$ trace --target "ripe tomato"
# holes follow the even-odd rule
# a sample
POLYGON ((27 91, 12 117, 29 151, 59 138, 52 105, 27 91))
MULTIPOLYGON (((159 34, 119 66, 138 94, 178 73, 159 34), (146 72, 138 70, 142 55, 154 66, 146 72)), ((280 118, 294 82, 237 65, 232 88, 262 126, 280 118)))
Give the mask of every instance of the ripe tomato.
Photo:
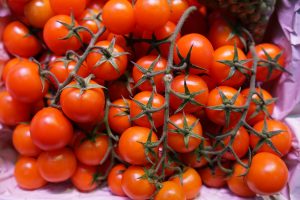
POLYGON ((156 91, 160 93, 165 91, 163 90, 165 90, 163 77, 164 79, 164 71, 167 67, 167 63, 166 59, 162 58, 159 58, 159 60, 155 60, 158 58, 156 56, 150 55, 149 56, 145 56, 139 59, 134 66, 132 72, 132 77, 136 85, 140 81, 144 80, 144 82, 138 86, 139 89, 143 91, 152 91, 153 88, 150 80, 146 78, 147 74, 146 70, 147 72, 151 66, 153 68, 152 69, 150 73, 157 72, 161 72, 163 73, 153 76, 152 78, 156 88, 156 91), (144 70, 142 70, 138 68, 142 68, 144 70))
POLYGON ((134 89, 133 88, 134 85, 132 83, 128 83, 125 81, 119 80, 115 80, 117 81, 114 81, 107 86, 108 88, 109 97, 111 101, 114 101, 123 98, 129 99, 132 95, 134 95, 136 90, 134 89))
MULTIPOLYGON (((272 153, 278 156, 284 156, 288 153, 291 148, 292 142, 292 135, 290 130, 287 125, 279 121, 275 120, 266 120, 266 127, 264 127, 264 120, 262 120, 255 124, 253 128, 259 133, 268 138, 281 154, 282 155, 280 155, 273 150, 267 143, 264 143, 258 150, 257 148, 257 152, 267 152, 272 153), (282 131, 278 134, 273 136, 268 135, 268 132, 272 132, 275 131, 282 131)), ((254 149, 260 140, 261 138, 254 134, 250 134, 250 144, 252 149, 254 149)))
POLYGON ((39 155, 41 151, 36 145, 34 145, 31 137, 30 130, 30 125, 28 124, 19 124, 14 130, 12 136, 13 144, 18 153, 24 156, 29 156, 34 157, 39 155))
POLYGON ((20 58, 14 57, 16 58, 13 58, 7 61, 3 67, 2 72, 2 80, 5 84, 6 78, 8 73, 12 68, 20 63, 26 62, 30 62, 26 59, 20 58))
POLYGON ((98 185, 96 181, 94 179, 97 172, 96 168, 95 166, 91 166, 85 165, 81 163, 78 163, 77 167, 74 173, 71 178, 71 180, 73 184, 79 191, 86 192, 93 191, 98 185))
POLYGON ((288 179, 288 169, 286 165, 283 160, 282 160, 277 156, 273 154, 267 152, 263 152, 255 155, 252 159, 251 165, 248 173, 246 176, 246 182, 250 189, 257 194, 264 195, 270 195, 275 194, 279 192, 284 188, 287 183, 288 179))
POLYGON ((91 81, 86 85, 88 86, 79 89, 77 86, 81 87, 80 83, 72 82, 68 85, 69 88, 64 89, 61 94, 60 99, 60 103, 63 111, 65 115, 75 122, 84 123, 95 122, 101 119, 104 110, 105 104, 105 97, 102 88, 98 88, 97 82, 91 81), (97 85, 93 88, 89 88, 89 85, 97 85))
POLYGON ((40 43, 36 37, 30 33, 28 28, 22 23, 18 21, 13 21, 6 26, 3 33, 3 42, 4 46, 9 53, 22 57, 30 57, 34 56, 38 54, 42 48, 41 44, 40 43))
POLYGON ((14 14, 21 16, 24 14, 24 8, 27 2, 31 0, 7 0, 7 3, 10 9, 13 13, 14 14))
POLYGON ((117 164, 111 169, 108 175, 107 183, 109 188, 112 193, 113 194, 119 196, 126 196, 122 188, 122 182, 123 174, 126 170, 126 166, 123 164, 117 164))
POLYGON ((208 37, 210 41, 211 41, 214 48, 216 49, 222 46, 229 45, 236 45, 238 48, 243 49, 245 47, 241 39, 242 38, 245 40, 244 34, 235 27, 225 20, 221 18, 218 18, 213 21, 209 30, 208 37))
POLYGON ((206 105, 208 98, 209 92, 207 86, 207 85, 204 80, 200 77, 196 75, 178 75, 172 80, 171 84, 171 88, 175 94, 171 93, 170 98, 170 105, 172 109, 179 111, 179 107, 181 109, 183 104, 185 104, 182 110, 186 113, 190 113, 198 111, 202 109, 204 105, 206 105), (186 96, 186 99, 183 99, 174 95, 177 93, 181 95, 186 96), (188 92, 185 87, 185 82, 188 89, 188 92), (186 105, 185 101, 187 101, 186 105))
POLYGON ((129 107, 131 103, 131 100, 127 99, 119 99, 111 103, 113 104, 109 109, 108 120, 110 128, 115 132, 119 134, 122 134, 127 128, 131 127, 131 123, 129 115, 129 107), (128 106, 128 108, 115 107, 114 105, 119 106, 128 106))
MULTIPOLYGON (((208 118, 213 122, 219 125, 225 125, 226 123, 226 118, 225 111, 223 110, 214 110, 208 107, 219 106, 224 105, 224 103, 220 95, 220 91, 221 92, 225 95, 227 99, 232 101, 232 99, 238 91, 236 89, 226 86, 221 86, 217 88, 216 88, 211 91, 210 91, 207 104, 206 113, 208 118)), ((235 123, 239 120, 241 116, 241 112, 232 111, 231 110, 230 115, 229 119, 231 125, 235 123)), ((244 100, 243 96, 239 94, 235 101, 236 102, 231 102, 232 106, 235 106, 240 107, 244 105, 244 100)))
POLYGON ((72 125, 68 119, 64 116, 62 112, 55 108, 50 107, 46 107, 36 113, 31 122, 30 127, 31 136, 34 144, 44 151, 55 150, 66 146, 71 140, 73 136, 73 129, 72 125))
POLYGON ((136 24, 144 30, 153 31, 164 26, 166 24, 170 17, 171 12, 170 9, 170 5, 169 5, 167 0, 137 0, 134 7, 134 13, 136 20, 136 24))
POLYGON ((24 14, 25 16, 28 20, 29 24, 37 28, 43 28, 45 24, 54 14, 52 10, 50 5, 49 0, 31 0, 25 5, 24 10, 24 14))
POLYGON ((129 198, 134 199, 148 199, 152 196, 155 191, 155 186, 146 178, 140 178, 145 175, 145 172, 143 168, 139 166, 136 166, 132 165, 123 173, 123 177, 121 182, 122 188, 124 192, 129 198))
POLYGON ((111 0, 107 2, 106 3, 103 8, 102 15, 103 22, 104 24, 110 32, 117 34, 127 34, 133 31, 135 27, 135 19, 134 10, 132 5, 130 1, 126 0, 111 0))
POLYGON ((197 121, 197 118, 192 115, 188 114, 185 115, 181 113, 177 113, 179 114, 172 115, 169 119, 168 130, 168 136, 167 138, 168 144, 171 148, 177 152, 184 153, 190 152, 197 148, 201 142, 201 140, 202 139, 198 138, 202 136, 202 127, 199 121, 197 121), (177 129, 183 129, 183 131, 177 129), (175 124, 176 126, 172 125, 175 124))
POLYGON ((103 48, 107 48, 106 49, 103 53, 93 52, 89 53, 88 57, 87 58, 87 63, 89 67, 93 69, 92 72, 96 77, 97 78, 99 78, 103 80, 114 80, 118 79, 121 75, 123 75, 126 70, 127 66, 127 60, 128 62, 127 55, 125 54, 121 54, 124 53, 124 49, 117 45, 116 44, 111 47, 110 46, 112 45, 110 41, 105 40, 99 42, 95 44, 95 46, 103 48), (101 60, 102 61, 100 64, 96 64, 101 60), (111 64, 114 63, 114 65, 111 64))
MULTIPOLYGON (((242 197, 254 197, 255 195, 255 194, 248 186, 245 180, 245 176, 244 176, 247 170, 247 169, 242 166, 241 164, 237 163, 236 162, 233 166, 233 173, 229 178, 227 181, 227 184, 230 190, 235 194, 242 197)), ((246 160, 241 161, 244 163, 248 163, 248 161, 246 160)))
MULTIPOLYGON (((238 48, 236 49, 237 53, 237 59, 239 60, 234 60, 235 53, 234 51, 235 47, 233 46, 222 46, 215 50, 214 55, 214 61, 211 66, 209 74, 217 83, 218 85, 222 85, 229 86, 237 88, 241 86, 245 82, 246 78, 246 76, 240 71, 238 70, 242 70, 245 74, 246 73, 250 72, 244 69, 237 69, 233 66, 227 65, 219 62, 222 61, 226 61, 237 62, 248 59, 247 58, 245 54, 244 54, 242 50, 238 48), (235 73, 231 74, 232 70, 235 73)), ((243 66, 247 67, 247 64, 243 66)))
POLYGON ((76 139, 74 147, 74 151, 77 158, 81 163, 88 165, 96 166, 103 162, 107 155, 109 150, 109 140, 107 136, 102 134, 98 134, 90 138, 88 137, 83 134, 79 136, 76 139))
MULTIPOLYGON (((283 51, 279 46, 272 44, 268 43, 264 43, 262 44, 256 45, 255 50, 257 55, 259 59, 264 60, 269 60, 266 54, 266 53, 270 56, 271 60, 272 61, 278 64, 282 67, 285 67, 285 55, 283 54, 278 58, 275 57, 281 55, 279 54, 283 51)), ((281 75, 282 71, 273 66, 263 62, 259 62, 257 68, 256 77, 257 81, 266 82, 266 81, 273 80, 277 78, 281 75)), ((247 56, 251 60, 252 56, 250 51, 247 55, 247 56)), ((247 63, 251 66, 252 66, 252 62, 247 63)))
MULTIPOLYGON (((214 50, 209 40, 205 37, 203 35, 194 33, 195 34, 188 34, 181 37, 176 43, 178 50, 180 54, 183 58, 186 58, 191 48, 192 48, 190 55, 189 61, 189 64, 194 65, 194 66, 203 68, 204 69, 194 68, 190 67, 190 73, 195 74, 204 73, 208 73, 211 64, 212 64, 213 60, 213 56, 214 50)), ((174 60, 176 64, 180 63, 180 58, 178 55, 177 51, 175 49, 174 54, 174 60)))
POLYGON ((199 170, 199 173, 203 182, 206 186, 216 188, 220 188, 226 185, 226 173, 222 171, 219 167, 215 167, 215 169, 213 170, 208 167, 199 170))
POLYGON ((0 112, 0 123, 6 125, 10 126, 14 126, 21 122, 28 122, 30 119, 30 106, 24 103, 18 101, 13 98, 7 91, 4 90, 0 92, 0 103, 1 107, 0 112))
POLYGON ((194 199, 199 193, 202 186, 202 183, 201 178, 197 171, 195 169, 188 167, 184 170, 184 171, 182 175, 182 183, 178 176, 170 180, 176 182, 177 184, 182 185, 184 193, 185 193, 186 199, 194 199))
MULTIPOLYGON (((153 159, 158 152, 158 147, 152 148, 152 150, 155 155, 154 155, 149 151, 146 155, 146 150, 143 144, 144 143, 146 143, 150 133, 151 133, 151 130, 147 128, 143 127, 134 126, 125 130, 122 134, 118 143, 121 156, 125 161, 133 165, 145 165, 149 163, 148 159, 147 161, 147 156, 151 159, 153 159)), ((157 135, 152 130, 152 134, 149 142, 157 142, 158 140, 157 135)))
POLYGON ((155 200, 186 200, 186 195, 184 190, 183 187, 173 181, 166 181, 162 183, 162 187, 155 196, 154 199, 155 200))
POLYGON ((23 188, 21 189, 32 190, 37 189, 42 187, 42 186, 46 185, 47 182, 45 180, 40 174, 38 170, 38 167, 36 159, 28 157, 23 156, 18 159, 18 160, 15 165, 14 174, 14 176, 19 187, 23 188))
POLYGON ((37 160, 38 169, 42 177, 49 182, 55 183, 60 182, 62 182, 68 180, 74 173, 76 169, 77 165, 76 157, 75 156, 71 150, 67 148, 63 148, 61 149, 55 150, 42 152, 39 156, 37 160))
MULTIPOLYGON (((81 46, 80 40, 74 36, 74 35, 67 39, 61 39, 65 37, 66 37, 71 30, 70 30, 65 26, 61 23, 65 23, 71 26, 73 22, 75 28, 78 24, 76 20, 72 21, 71 17, 70 17, 66 15, 56 15, 52 17, 46 22, 46 23, 43 30, 43 37, 45 42, 49 49, 55 53, 55 54, 60 55, 65 54, 67 50, 74 50, 74 51, 78 50, 81 46)), ((82 34, 81 32, 77 33, 79 34, 80 38, 82 38, 82 34)), ((61 2, 66 2, 64 1, 58 1, 61 2)), ((51 2, 53 0, 50 0, 50 4, 51 2)))
MULTIPOLYGON (((267 91, 263 89, 259 88, 256 88, 256 92, 262 96, 263 100, 256 94, 253 95, 252 98, 247 115, 246 120, 250 125, 253 125, 258 122, 262 120, 264 120, 265 116, 272 115, 274 109, 275 103, 276 102, 270 100, 272 99, 272 98, 271 94, 267 91), (263 109, 264 109, 264 107, 268 114, 265 113, 263 109), (267 101, 271 101, 271 102, 267 103, 269 102, 267 101)), ((249 88, 242 90, 241 94, 247 99, 249 94, 249 88)))
POLYGON ((84 10, 86 6, 86 0, 62 0, 64 1, 58 0, 50 0, 50 3, 51 7, 55 14, 59 14, 66 15, 70 16, 72 13, 75 17, 79 17, 82 13, 84 10))
POLYGON ((207 34, 208 25, 205 17, 206 16, 201 13, 200 8, 199 10, 192 12, 187 19, 182 28, 181 33, 183 35, 191 34, 192 33, 196 33, 204 35, 208 35, 207 34))
POLYGON ((108 42, 109 41, 113 41, 111 40, 115 39, 116 44, 123 48, 124 49, 128 50, 129 51, 131 50, 129 49, 128 48, 126 38, 122 35, 115 34, 113 33, 109 33, 107 37, 108 42))
POLYGON ((187 1, 185 0, 173 0, 169 3, 171 3, 170 7, 171 11, 171 14, 169 20, 172 21, 172 22, 177 24, 177 23, 184 12, 189 6, 187 1))

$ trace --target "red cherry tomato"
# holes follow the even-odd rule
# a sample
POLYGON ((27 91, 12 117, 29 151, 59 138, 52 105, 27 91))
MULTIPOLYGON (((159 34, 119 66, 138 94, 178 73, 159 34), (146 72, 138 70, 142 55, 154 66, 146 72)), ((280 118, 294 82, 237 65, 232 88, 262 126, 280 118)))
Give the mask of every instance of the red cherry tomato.
POLYGON ((79 191, 88 192, 95 190, 98 185, 96 181, 94 178, 97 172, 96 167, 94 166, 90 166, 79 163, 78 164, 76 170, 73 175, 72 174, 71 180, 73 184, 79 191))
POLYGON ((117 164, 111 169, 108 175, 107 183, 110 190, 114 195, 121 196, 126 196, 122 188, 122 184, 123 174, 126 170, 126 166, 123 164, 117 164))
POLYGON ((79 17, 82 13, 84 10, 86 6, 86 0, 62 0, 64 1, 58 0, 50 0, 50 4, 52 9, 57 15, 60 14, 66 15, 70 16, 72 13, 75 17, 79 17))

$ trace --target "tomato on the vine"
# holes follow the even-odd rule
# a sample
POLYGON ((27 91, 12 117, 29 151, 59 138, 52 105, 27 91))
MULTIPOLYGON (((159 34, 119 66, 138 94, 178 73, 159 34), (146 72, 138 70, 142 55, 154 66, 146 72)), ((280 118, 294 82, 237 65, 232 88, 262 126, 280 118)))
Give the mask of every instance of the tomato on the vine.
POLYGON ((97 169, 95 166, 91 166, 85 165, 81 163, 78 163, 77 167, 74 173, 71 178, 71 181, 76 188, 80 191, 86 192, 93 191, 98 185, 97 180, 96 182, 95 177, 97 173, 97 169))
POLYGON ((177 24, 177 23, 184 12, 189 6, 187 1, 185 0, 172 0, 170 5, 171 13, 169 20, 172 21, 172 22, 177 24))
POLYGON ((58 0, 49 0, 50 2, 51 7, 55 14, 66 15, 70 16, 72 13, 75 17, 79 17, 81 15, 85 8, 87 3, 86 4, 86 0, 62 0, 64 1, 58 0))
POLYGON ((207 167, 203 169, 201 169, 200 168, 199 173, 203 182, 206 186, 216 188, 220 188, 226 185, 226 173, 219 168, 220 167, 216 167, 213 169, 209 169, 211 168, 207 167))
POLYGON ((117 164, 111 169, 108 175, 107 182, 108 186, 110 190, 114 195, 121 196, 126 196, 122 188, 122 183, 123 175, 127 168, 126 167, 124 164, 117 164))
POLYGON ((134 87, 133 83, 121 80, 117 80, 108 84, 107 89, 108 87, 108 92, 110 100, 113 101, 123 98, 129 99, 131 96, 135 94, 136 90, 136 89, 132 87, 134 87))
POLYGON ((166 181, 162 183, 162 187, 161 188, 156 195, 155 194, 154 200, 184 200, 186 199, 186 195, 184 190, 182 186, 179 185, 181 184, 176 183, 173 181, 166 181))

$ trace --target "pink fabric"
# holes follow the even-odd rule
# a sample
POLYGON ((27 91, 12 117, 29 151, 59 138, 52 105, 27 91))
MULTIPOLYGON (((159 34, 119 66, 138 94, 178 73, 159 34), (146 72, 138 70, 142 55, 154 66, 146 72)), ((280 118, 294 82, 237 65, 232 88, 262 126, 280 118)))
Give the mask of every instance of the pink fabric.
MULTIPOLYGON (((294 75, 290 76, 286 74, 281 76, 273 93, 278 99, 273 117, 277 119, 284 120, 290 127, 294 134, 293 145, 293 149, 285 159, 290 171, 290 176, 288 185, 282 192, 281 199, 300 200, 300 149, 299 145, 300 137, 300 50, 300 1, 296 1, 282 0, 280 5, 277 11, 278 15, 279 27, 274 27, 274 34, 273 41, 277 44, 283 47, 287 56, 287 64, 286 68, 294 75)), ((10 138, 11 131, 0 125, 0 200, 23 200, 28 199, 33 200, 37 200, 41 199, 50 200, 58 199, 63 200, 87 199, 91 200, 95 199, 110 200, 121 200, 126 198, 112 196, 107 188, 89 193, 81 193, 72 187, 70 183, 58 184, 49 184, 48 186, 34 192, 21 190, 17 186, 13 176, 14 163, 17 157, 16 152, 12 149, 10 138)), ((203 187, 201 193, 197 199, 204 200, 219 200, 223 199, 240 200, 242 199, 231 194, 229 190, 225 189, 214 189, 203 187)), ((7 21, 7 17, 9 13, 4 6, 4 0, 0 0, 0 39, 2 36, 3 26, 7 21)), ((4 50, 2 42, 0 40, 0 76, 3 64, 9 57, 4 50)))

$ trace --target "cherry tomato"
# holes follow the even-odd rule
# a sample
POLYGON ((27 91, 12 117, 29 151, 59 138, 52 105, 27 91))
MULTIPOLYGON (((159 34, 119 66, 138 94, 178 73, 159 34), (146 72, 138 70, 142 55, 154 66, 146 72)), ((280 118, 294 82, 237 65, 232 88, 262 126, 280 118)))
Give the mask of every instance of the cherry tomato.
POLYGON ((12 54, 22 57, 26 57, 26 58, 34 56, 38 54, 42 48, 42 47, 40 43, 36 37, 30 33, 28 28, 25 25, 18 21, 13 21, 6 26, 3 33, 3 43, 7 51, 12 54))
POLYGON ((187 1, 185 0, 173 0, 169 3, 171 3, 170 7, 171 11, 171 14, 169 20, 173 22, 173 23, 177 23, 184 12, 189 6, 187 1))
POLYGON ((95 179, 94 181, 94 176, 96 175, 97 171, 95 166, 89 166, 79 163, 78 163, 77 167, 73 175, 72 174, 71 180, 73 184, 79 191, 88 192, 95 190, 98 185, 96 181, 95 179))
POLYGON ((165 103, 165 100, 163 96, 159 94, 155 94, 149 91, 144 91, 135 95, 130 105, 130 116, 134 123, 140 126, 151 128, 152 124, 148 118, 146 113, 143 114, 144 110, 155 109, 162 108, 162 109, 159 110, 154 112, 151 112, 151 117, 153 121, 153 124, 156 128, 162 126, 164 122, 164 108, 161 107, 163 107, 165 103), (134 119, 138 116, 141 115, 141 117, 134 119), (151 100, 151 96, 153 96, 152 103, 151 100))
POLYGON ((171 148, 177 152, 184 153, 190 152, 197 148, 197 147, 201 142, 202 131, 202 127, 199 121, 197 121, 197 118, 192 115, 188 114, 185 115, 181 113, 177 113, 179 114, 172 115, 169 119, 168 130, 168 136, 167 138, 168 144, 171 148), (179 130, 181 132, 177 133, 179 128, 185 130, 183 131, 179 130))
POLYGON ((19 153, 24 156, 30 156, 35 157, 33 156, 38 156, 41 151, 36 145, 34 145, 31 137, 30 130, 30 125, 28 124, 19 124, 14 130, 12 136, 13 144, 15 148, 18 152, 19 153))
POLYGON ((75 171, 77 166, 77 162, 75 156, 71 150, 67 148, 63 148, 61 149, 55 150, 42 152, 39 156, 37 160, 38 169, 42 177, 49 182, 55 183, 60 182, 62 182, 68 180, 73 175, 75 171))
POLYGON ((251 165, 248 173, 246 176, 246 182, 250 189, 257 194, 264 195, 270 195, 275 194, 279 192, 284 188, 287 183, 288 179, 288 169, 286 165, 283 160, 282 160, 277 156, 273 154, 267 152, 263 152, 255 155, 252 159, 251 165))
POLYGON ((72 13, 75 17, 79 17, 82 13, 84 10, 86 6, 86 0, 62 0, 64 1, 58 0, 50 0, 50 3, 51 7, 55 14, 61 14, 70 16, 72 13))
POLYGON ((208 100, 209 91, 208 90, 207 85, 204 80, 200 77, 196 75, 178 75, 172 80, 171 84, 171 88, 175 94, 171 92, 170 99, 170 105, 172 109, 179 111, 178 109, 182 107, 182 104, 184 104, 184 101, 187 101, 182 110, 186 113, 189 113, 198 111, 202 109, 206 104, 208 100), (177 93, 181 95, 186 95, 188 99, 183 99, 176 96, 177 93), (186 89, 185 84, 185 82, 188 89, 189 90, 186 89), (188 98, 192 98, 189 101, 188 98))
POLYGON ((62 112, 55 108, 50 107, 46 107, 39 111, 33 118, 30 125, 30 130, 32 139, 34 144, 41 149, 45 151, 53 150, 61 148, 66 146, 71 140, 73 136, 73 129, 72 125, 68 119, 64 116, 62 112))
POLYGON ((124 192, 129 198, 134 199, 148 199, 152 196, 155 191, 155 186, 146 178, 140 178, 145 175, 145 172, 143 168, 139 166, 136 166, 132 165, 123 173, 123 177, 121 182, 122 188, 124 192))
POLYGON ((169 5, 167 0, 137 0, 134 7, 134 16, 135 14, 137 26, 139 26, 143 29, 150 31, 153 31, 164 26, 166 24, 170 17, 171 12, 170 9, 170 5, 169 5))
MULTIPOLYGON (((155 85, 156 91, 160 93, 165 91, 163 90, 165 90, 163 77, 164 79, 164 70, 166 70, 167 66, 167 61, 163 58, 159 58, 159 60, 158 61, 156 56, 148 55, 150 56, 145 56, 141 58, 138 60, 133 68, 132 75, 133 81, 134 79, 135 84, 140 83, 138 82, 144 79, 142 78, 147 76, 147 73, 143 72, 140 68, 141 68, 146 71, 151 67, 152 67, 152 69, 150 73, 157 72, 163 72, 160 74, 156 75, 152 77, 155 85)), ((145 79, 145 80, 142 84, 138 86, 139 89, 143 91, 152 91, 153 88, 150 80, 145 79)))
POLYGON ((2 70, 2 81, 5 83, 8 72, 15 66, 20 64, 21 63, 30 62, 26 59, 20 58, 15 57, 17 58, 13 58, 7 61, 4 66, 2 70))
POLYGON ((31 0, 7 0, 7 3, 11 11, 15 14, 21 16, 24 14, 24 8, 27 2, 31 0))
POLYGON ((0 103, 1 107, 0 112, 0 123, 6 125, 10 126, 14 126, 21 122, 28 122, 30 119, 30 106, 24 103, 18 101, 13 98, 7 91, 4 90, 0 92, 0 103))
POLYGON ((109 33, 107 37, 108 42, 109 41, 113 41, 111 40, 115 39, 116 44, 123 48, 123 49, 127 49, 125 50, 130 51, 128 48, 126 38, 122 35, 111 33, 109 33))
POLYGON ((178 176, 173 179, 170 179, 180 185, 182 185, 184 193, 185 193, 186 199, 194 199, 199 193, 202 186, 202 183, 201 178, 197 171, 195 169, 188 167, 184 170, 184 171, 182 175, 182 183, 178 176))
MULTIPOLYGON (((78 26, 78 23, 70 17, 66 15, 55 15, 48 20, 44 26, 43 35, 44 40, 49 49, 55 53, 55 54, 60 55, 65 54, 67 50, 74 50, 74 51, 78 50, 81 46, 80 40, 74 36, 74 35, 67 39, 61 39, 68 35, 70 31, 67 27, 62 24, 63 23, 70 25, 74 24, 74 27, 78 26)), ((79 34, 80 38, 82 38, 82 34, 81 32, 77 33, 79 34)), ((64 1, 58 1, 61 2, 66 2, 64 1)))
POLYGON ((43 187, 47 183, 43 177, 40 174, 38 170, 38 165, 36 159, 28 157, 23 156, 18 159, 18 160, 15 165, 14 174, 14 176, 19 187, 23 189, 30 190, 34 190, 43 187))
MULTIPOLYGON (((288 153, 291 148, 292 142, 292 135, 290 130, 287 125, 279 121, 275 120, 266 120, 266 126, 264 126, 264 120, 262 120, 255 124, 253 128, 259 133, 263 136, 267 136, 272 143, 275 147, 281 154, 282 155, 280 155, 273 150, 266 142, 256 151, 259 152, 267 152, 272 153, 278 156, 284 156, 288 153), (275 131, 282 131, 276 135, 272 136, 268 136, 268 132, 272 132, 275 131)), ((258 144, 261 138, 254 134, 250 134, 250 144, 252 149, 254 149, 258 144)))
MULTIPOLYGON (((183 58, 186 58, 191 48, 192 48, 190 55, 189 62, 191 64, 195 66, 197 68, 190 68, 190 73, 195 74, 204 73, 208 73, 211 63, 212 65, 213 59, 213 55, 214 51, 212 46, 210 42, 207 38, 200 34, 195 33, 193 34, 188 34, 181 37, 176 43, 178 50, 180 54, 183 58), (203 68, 204 69, 199 69, 199 67, 203 68)), ((174 60, 177 65, 180 61, 180 59, 176 50, 174 52, 174 60)))
POLYGON ((155 200, 184 200, 186 199, 186 195, 184 190, 183 187, 176 183, 172 181, 166 181, 162 183, 162 187, 155 196, 154 199, 155 200))
MULTIPOLYGON (((143 127, 134 126, 125 130, 122 134, 119 141, 119 150, 122 158, 127 162, 133 165, 145 165, 149 163, 148 159, 147 161, 147 155, 150 159, 154 158, 154 155, 152 155, 150 150, 146 155, 146 149, 144 145, 141 143, 146 143, 150 133, 152 134, 149 142, 157 142, 158 139, 156 133, 147 128, 143 127)), ((158 148, 156 147, 151 149, 156 155, 158 152, 158 148)))
POLYGON ((215 167, 215 169, 213 170, 208 167, 199 170, 199 173, 203 182, 206 186, 216 188, 220 188, 226 185, 226 176, 225 172, 222 171, 219 167, 215 167))
POLYGON ((183 35, 191 34, 192 33, 196 33, 204 35, 207 35, 208 27, 208 25, 205 16, 199 11, 201 10, 197 10, 197 11, 192 12, 187 19, 182 28, 181 33, 183 35))
POLYGON ((131 100, 127 99, 119 99, 111 103, 114 104, 109 108, 108 121, 111 129, 115 132, 119 134, 122 134, 126 129, 131 127, 131 123, 129 115, 129 107, 131 103, 131 100), (127 106, 128 108, 115 107, 114 105, 119 106, 127 106))
POLYGON ((126 166, 123 164, 117 164, 111 169, 108 175, 107 183, 109 188, 112 193, 113 194, 119 196, 126 196, 122 188, 122 182, 123 174, 126 170, 126 166))

